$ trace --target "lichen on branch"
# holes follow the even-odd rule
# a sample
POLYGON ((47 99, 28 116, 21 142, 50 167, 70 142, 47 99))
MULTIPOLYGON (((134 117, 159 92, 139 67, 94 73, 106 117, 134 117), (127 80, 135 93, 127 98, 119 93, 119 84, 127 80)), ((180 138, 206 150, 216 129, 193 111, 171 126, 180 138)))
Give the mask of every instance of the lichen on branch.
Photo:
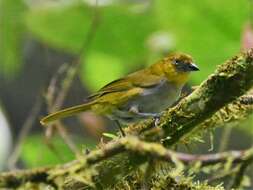
MULTIPOLYGON (((163 144, 168 147, 179 142, 182 137, 190 132, 200 124, 209 118, 211 118, 214 113, 218 111, 244 94, 253 86, 253 49, 234 57, 218 67, 214 74, 210 75, 195 91, 185 98, 180 101, 176 106, 167 110, 161 117, 159 127, 163 129, 163 144)), ((151 126, 153 122, 149 121, 141 126, 136 127, 140 132, 151 126)), ((135 131, 135 126, 130 129, 135 131)))
POLYGON ((126 133, 130 136, 125 138, 119 139, 104 146, 97 150, 92 151, 87 155, 82 158, 67 164, 40 170, 36 169, 15 173, 6 173, 0 175, 0 187, 10 187, 11 185, 8 180, 14 181, 16 186, 21 186, 28 183, 40 183, 47 184, 53 187, 67 187, 72 189, 76 187, 102 189, 111 188, 120 181, 124 180, 127 176, 131 176, 143 163, 147 163, 151 158, 159 159, 164 158, 165 161, 172 161, 170 156, 174 153, 166 149, 177 143, 181 143, 182 138, 189 134, 194 130, 200 128, 204 130, 215 125, 238 120, 246 117, 253 111, 252 102, 248 101, 249 105, 245 100, 249 100, 252 97, 244 94, 250 89, 253 84, 253 48, 247 52, 243 53, 229 60, 222 65, 199 86, 195 91, 185 98, 184 98, 174 107, 167 109, 163 114, 157 127, 154 127, 154 121, 151 119, 144 122, 133 125, 126 128, 126 133), (37 178, 37 173, 33 171, 40 171, 41 178, 37 178), (130 135, 135 135, 139 137, 140 141, 135 137, 131 139, 130 135), (154 145, 149 141, 155 141, 154 145), (162 144, 156 144, 162 142, 162 144))
POLYGON ((228 61, 224 64, 220 66, 215 73, 208 77, 208 79, 201 84, 193 93, 184 99, 175 107, 168 111, 166 115, 163 123, 161 127, 164 129, 165 136, 170 138, 163 143, 168 146, 178 142, 179 139, 192 130, 196 126, 210 117, 216 112, 220 109, 236 99, 240 96, 244 94, 253 84, 253 51, 249 51, 247 52, 235 57, 228 61))

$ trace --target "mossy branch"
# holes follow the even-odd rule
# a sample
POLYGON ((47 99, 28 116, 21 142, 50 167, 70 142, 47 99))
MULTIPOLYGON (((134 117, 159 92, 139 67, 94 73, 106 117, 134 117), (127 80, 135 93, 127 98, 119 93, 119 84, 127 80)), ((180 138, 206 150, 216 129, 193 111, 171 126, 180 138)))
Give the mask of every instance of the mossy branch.
MULTIPOLYGON (((161 117, 159 127, 163 129, 162 132, 163 144, 168 147, 180 141, 181 138, 209 118, 216 112, 228 104, 234 101, 241 96, 253 86, 253 49, 234 57, 218 67, 214 74, 210 75, 195 91, 181 101, 174 107, 167 110, 161 117)), ((146 130, 148 128, 152 127, 153 123, 150 121, 136 126, 131 127, 130 131, 137 129, 140 131, 146 130)), ((147 135, 144 134, 144 139, 149 139, 149 131, 147 135)))
MULTIPOLYGON (((154 120, 148 120, 142 123, 130 126, 126 130, 127 134, 138 135, 142 140, 159 142, 162 141, 164 146, 169 147, 178 143, 188 134, 192 131, 200 127, 203 129, 219 124, 238 120, 244 118, 253 111, 253 107, 249 100, 251 100, 248 95, 244 95, 250 88, 253 84, 253 51, 252 49, 233 58, 219 67, 215 73, 211 75, 191 94, 187 97, 181 100, 176 106, 165 111, 160 120, 159 126, 154 128, 154 120)), ((134 149, 129 142, 125 144, 122 142, 127 138, 124 138, 104 146, 107 148, 93 151, 81 161, 74 161, 70 163, 49 169, 41 169, 39 174, 43 176, 42 178, 36 178, 36 169, 23 172, 2 174, 0 177, 0 186, 9 187, 8 179, 11 179, 18 186, 30 182, 35 182, 31 179, 38 179, 43 183, 58 187, 71 187, 93 187, 97 189, 103 189, 117 183, 118 179, 124 179, 124 177, 129 175, 137 169, 139 165, 145 163, 149 157, 159 158, 160 154, 156 155, 152 149, 146 150, 147 146, 141 147, 139 143, 134 149), (111 146, 116 146, 116 148, 110 149, 106 149, 111 146)), ((167 151, 163 146, 159 145, 159 150, 163 152, 167 151)))
MULTIPOLYGON (((93 151, 87 155, 82 157, 75 161, 61 166, 49 168, 44 168, 19 172, 14 173, 14 172, 3 174, 0 180, 0 187, 9 187, 14 188, 18 187, 23 183, 35 183, 37 182, 47 184, 58 189, 66 187, 73 189, 83 183, 83 186, 90 185, 92 186, 92 182, 87 181, 87 179, 82 176, 84 171, 92 177, 92 173, 90 169, 94 165, 118 154, 126 152, 130 154, 135 154, 136 157, 150 158, 177 164, 175 160, 177 160, 185 164, 192 164, 196 162, 200 162, 202 166, 211 165, 218 163, 224 163, 229 160, 233 160, 233 163, 247 163, 253 159, 253 148, 243 151, 231 151, 220 153, 212 154, 196 155, 176 152, 167 149, 159 143, 149 143, 139 140, 137 137, 129 136, 107 144, 100 149, 93 151), (66 183, 59 183, 59 181, 63 181, 67 176, 72 177, 66 183), (78 179, 74 179, 76 175, 81 175, 78 179)), ((171 182, 176 183, 173 179, 171 182)), ((185 188, 186 184, 184 184, 185 188)))

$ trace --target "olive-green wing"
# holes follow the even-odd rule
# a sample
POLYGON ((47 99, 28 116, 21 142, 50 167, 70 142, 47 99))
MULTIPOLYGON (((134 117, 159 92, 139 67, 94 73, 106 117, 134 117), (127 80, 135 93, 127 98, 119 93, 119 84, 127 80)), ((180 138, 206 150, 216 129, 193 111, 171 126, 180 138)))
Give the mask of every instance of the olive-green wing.
POLYGON ((117 92, 121 92, 130 90, 130 89, 138 87, 139 88, 151 88, 159 84, 163 79, 164 81, 164 77, 158 76, 157 75, 149 74, 143 71, 139 71, 137 72, 132 74, 125 77, 126 78, 121 78, 111 82, 103 87, 97 92, 88 97, 88 99, 92 99, 97 98, 109 93, 117 92))
POLYGON ((118 79, 114 81, 110 82, 110 83, 103 87, 98 91, 92 94, 88 97, 89 100, 97 98, 109 93, 118 92, 124 91, 130 89, 131 87, 129 83, 125 81, 125 80, 123 77, 122 79, 118 79))
POLYGON ((163 81, 167 79, 163 76, 161 76, 148 73, 150 72, 145 72, 145 70, 141 72, 143 73, 136 72, 138 73, 134 73, 131 75, 130 76, 132 79, 132 85, 136 87, 147 88, 152 88, 158 85, 163 81))

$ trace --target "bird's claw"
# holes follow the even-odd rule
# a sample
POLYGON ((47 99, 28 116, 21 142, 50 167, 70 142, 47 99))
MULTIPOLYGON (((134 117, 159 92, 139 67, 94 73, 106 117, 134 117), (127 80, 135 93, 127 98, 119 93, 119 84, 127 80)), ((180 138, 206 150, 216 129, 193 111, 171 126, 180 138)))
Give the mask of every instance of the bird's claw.
POLYGON ((154 116, 154 127, 158 127, 158 126, 160 122, 160 118, 162 114, 160 113, 156 114, 154 116))

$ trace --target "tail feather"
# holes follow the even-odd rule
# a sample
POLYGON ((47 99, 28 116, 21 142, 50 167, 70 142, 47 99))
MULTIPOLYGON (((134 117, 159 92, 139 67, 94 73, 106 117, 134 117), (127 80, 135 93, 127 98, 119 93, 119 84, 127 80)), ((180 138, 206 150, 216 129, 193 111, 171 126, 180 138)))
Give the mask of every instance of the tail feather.
POLYGON ((89 110, 92 104, 93 103, 88 103, 84 104, 75 106, 65 109, 59 111, 51 114, 41 119, 40 122, 43 125, 45 125, 53 121, 67 117, 72 116, 81 112, 83 112, 89 110))

